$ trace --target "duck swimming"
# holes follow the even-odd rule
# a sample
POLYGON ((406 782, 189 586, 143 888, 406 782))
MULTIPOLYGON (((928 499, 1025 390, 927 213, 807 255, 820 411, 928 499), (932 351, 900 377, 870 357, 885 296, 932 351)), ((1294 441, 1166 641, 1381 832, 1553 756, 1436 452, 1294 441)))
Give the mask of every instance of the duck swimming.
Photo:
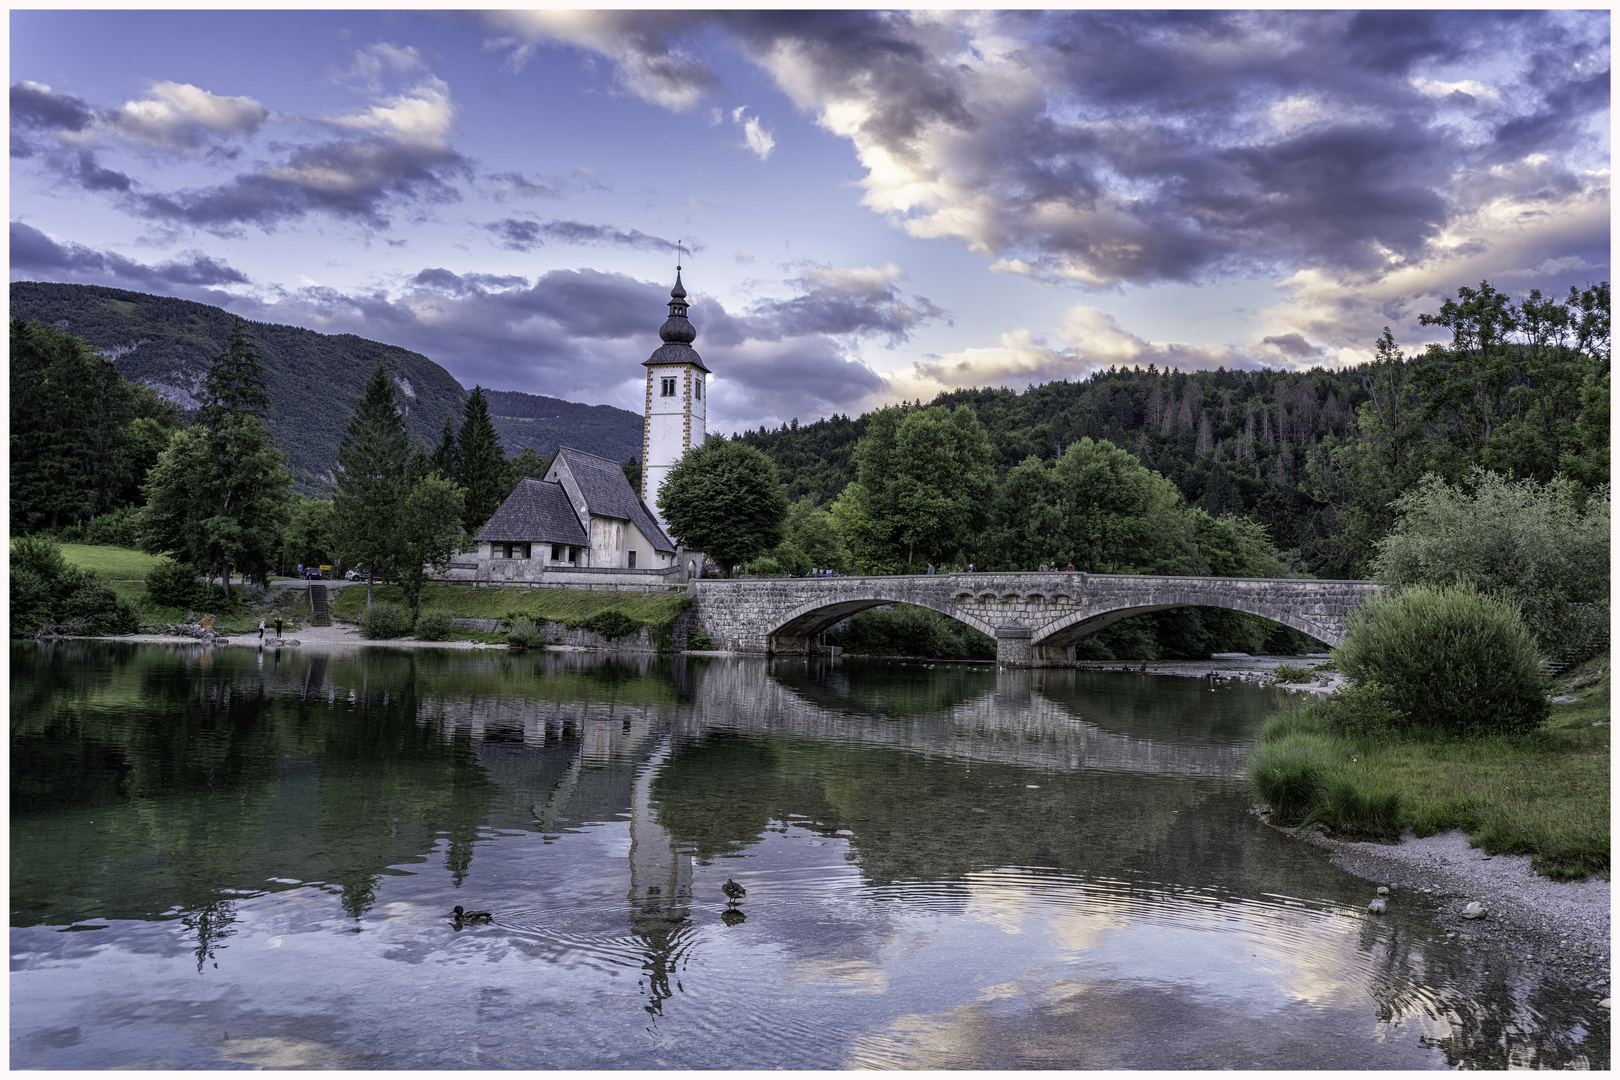
POLYGON ((728 900, 728 905, 736 905, 746 894, 746 889, 735 881, 728 878, 722 886, 721 890, 728 900))
POLYGON ((462 905, 456 905, 450 915, 451 919, 458 923, 465 921, 490 921, 493 917, 493 913, 489 911, 465 911, 462 905))

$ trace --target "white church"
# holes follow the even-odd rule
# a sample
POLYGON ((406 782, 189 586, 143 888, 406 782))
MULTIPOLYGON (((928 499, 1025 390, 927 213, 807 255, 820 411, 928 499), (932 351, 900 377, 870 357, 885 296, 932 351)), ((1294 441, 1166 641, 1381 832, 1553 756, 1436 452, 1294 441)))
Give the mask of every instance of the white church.
POLYGON ((679 550, 653 507, 660 485, 681 456, 706 438, 706 383, 709 371, 692 345, 697 333, 687 317, 688 306, 678 267, 667 319, 659 332, 663 343, 645 362, 646 386, 640 492, 632 489, 618 462, 561 446, 542 480, 523 480, 478 533, 476 563, 457 563, 452 576, 487 583, 584 583, 669 584, 687 581, 701 572, 703 554, 679 550))

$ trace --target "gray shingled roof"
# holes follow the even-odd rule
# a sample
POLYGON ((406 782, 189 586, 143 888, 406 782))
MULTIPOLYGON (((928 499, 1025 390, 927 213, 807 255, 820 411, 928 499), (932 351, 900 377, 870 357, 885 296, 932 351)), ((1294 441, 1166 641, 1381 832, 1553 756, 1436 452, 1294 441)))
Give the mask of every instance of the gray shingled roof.
POLYGON ((524 478, 479 532, 479 540, 504 542, 533 541, 583 546, 588 543, 588 537, 571 505, 567 494, 560 483, 524 478))
POLYGON ((676 549, 651 512, 632 490, 619 463, 567 447, 559 447, 558 455, 568 467, 586 501, 588 512, 592 515, 631 521, 654 546, 655 550, 673 553, 676 549))

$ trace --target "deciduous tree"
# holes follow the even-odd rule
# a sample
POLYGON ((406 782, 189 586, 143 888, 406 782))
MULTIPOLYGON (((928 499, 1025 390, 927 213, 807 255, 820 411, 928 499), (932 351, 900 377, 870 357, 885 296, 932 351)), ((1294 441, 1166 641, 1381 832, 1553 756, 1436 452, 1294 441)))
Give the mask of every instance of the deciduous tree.
POLYGON ((658 506, 675 537, 687 548, 704 551, 729 577, 732 566, 742 564, 781 543, 788 504, 771 461, 760 452, 737 441, 716 436, 688 450, 668 473, 658 495, 658 506))

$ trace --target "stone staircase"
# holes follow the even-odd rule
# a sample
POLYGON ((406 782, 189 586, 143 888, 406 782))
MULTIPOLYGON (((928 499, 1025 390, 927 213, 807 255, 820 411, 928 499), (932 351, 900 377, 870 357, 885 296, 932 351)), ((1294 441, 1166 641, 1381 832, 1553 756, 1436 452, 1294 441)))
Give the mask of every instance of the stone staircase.
POLYGON ((310 604, 312 626, 332 626, 332 621, 328 600, 328 591, 326 585, 312 583, 308 588, 310 604))

